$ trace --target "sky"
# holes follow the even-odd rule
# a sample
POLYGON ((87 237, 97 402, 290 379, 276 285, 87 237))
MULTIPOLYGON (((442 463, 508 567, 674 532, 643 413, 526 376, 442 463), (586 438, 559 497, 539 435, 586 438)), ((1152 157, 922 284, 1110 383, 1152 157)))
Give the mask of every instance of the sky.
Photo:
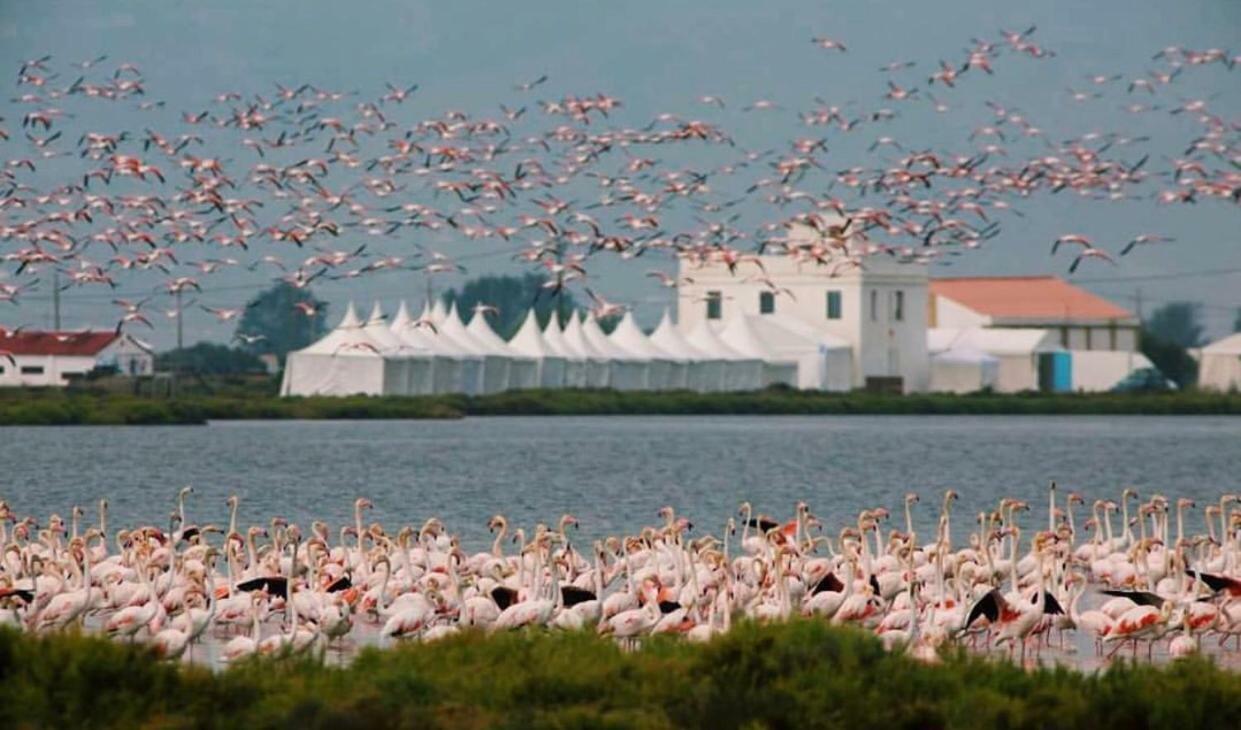
MULTIPOLYGON (((1132 99, 1120 84, 1108 87, 1105 99, 1075 103, 1067 89, 1091 90, 1088 75, 1120 73, 1129 78, 1156 68, 1151 56, 1168 45, 1241 51, 1241 4, 1233 0, 1094 0, 896 2, 888 0, 813 3, 752 0, 486 3, 473 1, 370 0, 360 3, 264 0, 56 2, 0 1, 0 68, 17 69, 23 60, 49 54, 67 61, 103 54, 141 66, 150 98, 163 99, 172 119, 226 90, 270 94, 277 83, 382 93, 384 83, 420 85, 408 114, 414 119, 452 109, 495 115, 498 100, 512 101, 513 85, 547 73, 549 81, 525 101, 605 92, 625 102, 617 121, 640 126, 662 111, 718 120, 747 150, 786 144, 793 136, 809 134, 795 116, 818 97, 861 113, 887 105, 882 64, 916 59, 916 68, 891 77, 923 90, 939 58, 960 59, 974 36, 998 41, 998 30, 1038 26, 1033 39, 1057 53, 1047 60, 1005 59, 991 78, 976 73, 952 90, 934 90, 954 111, 940 116, 927 108, 846 140, 834 134, 824 164, 833 169, 870 164, 866 147, 879 133, 919 141, 915 146, 959 145, 972 129, 992 120, 986 100, 1020 109, 1057 141, 1096 131, 1150 134, 1164 166, 1195 127, 1183 117, 1151 113, 1136 119, 1119 108, 1132 99), (828 53, 809 43, 814 35, 843 41, 847 53, 828 53), (782 111, 746 114, 739 108, 758 99, 774 100, 782 111), (728 111, 714 110, 695 101, 706 93, 726 98, 728 111)), ((1172 244, 1146 247, 1117 266, 1086 266, 1070 279, 1133 309, 1140 295, 1144 311, 1178 298, 1201 302, 1209 335, 1226 334, 1241 303, 1241 208, 1219 201, 1168 207, 1146 200, 1099 205, 1061 196, 1031 199, 985 247, 932 269, 933 275, 1067 274, 1067 259, 1049 256, 1050 241, 1066 232, 1086 233, 1114 250, 1138 233, 1159 233, 1177 238, 1172 244)), ((1189 99, 1207 99, 1212 111, 1235 124, 1241 122, 1241 69, 1198 69, 1162 92, 1156 102, 1170 107, 1189 99)), ((602 264, 591 272, 597 288, 615 300, 633 303, 640 320, 652 324, 674 297, 643 276, 644 265, 602 264)), ((317 284, 314 291, 340 312, 345 301, 382 300, 390 311, 399 297, 420 298, 424 281, 412 276, 317 284)), ((67 326, 108 326, 111 310, 101 319, 99 300, 70 289, 61 300, 67 326)), ((229 338, 233 327, 196 310, 186 321, 186 340, 229 338)), ((506 254, 471 259, 469 274, 520 272, 506 254)), ((18 317, 37 326, 49 323, 50 301, 32 296, 18 317)), ((480 244, 437 238, 437 249, 453 255, 478 254, 480 244)), ((132 127, 131 110, 102 110, 100 127, 132 127)), ((5 95, 0 110, 11 128, 25 111, 5 95)), ((171 328, 163 327, 150 337, 160 346, 170 345, 171 328)), ((254 278, 238 273, 235 283, 243 300, 254 278)), ((225 150, 221 156, 243 157, 245 150, 225 150)), ((208 291, 201 301, 224 305, 208 291)))

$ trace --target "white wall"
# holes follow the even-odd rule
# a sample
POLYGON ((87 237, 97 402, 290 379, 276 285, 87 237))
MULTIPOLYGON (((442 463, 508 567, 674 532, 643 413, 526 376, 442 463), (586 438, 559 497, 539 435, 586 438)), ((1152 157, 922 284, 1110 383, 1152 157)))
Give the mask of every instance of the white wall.
POLYGON ((15 357, 16 366, 6 358, 0 364, 5 370, 0 376, 0 386, 65 386, 65 375, 86 373, 95 367, 95 359, 91 357, 47 356, 19 355, 15 357), (21 373, 22 368, 34 368, 41 367, 43 371, 39 373, 21 373))
POLYGON ((980 314, 954 301, 943 296, 935 296, 935 314, 934 321, 930 326, 944 328, 965 329, 986 326, 991 324, 991 318, 985 315, 980 314))
POLYGON ((1072 388, 1076 391, 1096 392, 1109 390, 1132 372, 1139 369, 1153 367, 1153 363, 1140 353, 1100 350, 1072 351, 1072 388))
MULTIPOLYGON (((830 277, 833 267, 799 262, 788 256, 763 256, 766 273, 778 287, 792 292, 776 294, 774 318, 792 318, 849 343, 853 351, 853 387, 861 387, 868 376, 902 376, 906 391, 921 391, 929 387, 929 362, 926 349, 927 309, 927 275, 925 265, 901 264, 881 255, 865 258, 865 271, 852 268, 830 277), (827 291, 840 290, 842 303, 841 319, 827 320, 827 291), (903 292, 903 320, 895 321, 892 308, 895 291, 903 292), (877 291, 877 318, 872 321, 869 309, 870 291, 877 291)), ((763 274, 754 263, 742 262, 733 276, 723 264, 692 265, 682 260, 679 275, 694 280, 679 287, 677 326, 684 332, 693 331, 706 317, 708 291, 721 292, 721 326, 736 311, 757 316, 760 312, 760 293, 768 288, 754 278, 763 274)))

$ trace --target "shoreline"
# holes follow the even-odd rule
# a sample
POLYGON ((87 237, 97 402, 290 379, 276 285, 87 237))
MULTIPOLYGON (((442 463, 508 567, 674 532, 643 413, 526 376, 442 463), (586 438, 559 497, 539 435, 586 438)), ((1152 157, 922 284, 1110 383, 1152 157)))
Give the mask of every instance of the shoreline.
POLYGON ((1241 416, 1241 394, 1190 392, 1138 394, 931 394, 885 395, 860 392, 830 393, 773 389, 744 393, 622 392, 607 390, 541 390, 517 391, 481 396, 374 396, 283 398, 252 388, 245 390, 164 398, 79 390, 10 391, 0 394, 0 426, 129 425, 204 425, 210 421, 293 420, 451 420, 482 416, 598 416, 824 415, 1144 415, 1159 416, 1196 415, 1241 416))

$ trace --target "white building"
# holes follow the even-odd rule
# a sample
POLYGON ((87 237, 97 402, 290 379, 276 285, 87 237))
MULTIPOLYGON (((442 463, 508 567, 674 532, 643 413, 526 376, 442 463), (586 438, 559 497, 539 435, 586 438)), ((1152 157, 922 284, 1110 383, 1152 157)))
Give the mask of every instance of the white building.
MULTIPOLYGON (((851 371, 846 380, 853 389, 881 382, 898 383, 904 392, 926 390, 930 382, 926 339, 928 274, 924 264, 899 262, 884 254, 860 257, 861 266, 848 264, 848 255, 858 256, 855 244, 847 251, 838 248, 839 254, 828 264, 790 255, 769 255, 742 260, 732 271, 725 263, 700 263, 685 259, 681 261, 677 325, 686 334, 694 333, 703 322, 722 332, 734 316, 753 317, 761 338, 765 320, 775 326, 795 321, 837 346, 851 348, 851 371)), ((798 226, 789 234, 790 246, 829 246, 808 227, 798 226)))
POLYGON ((1138 349, 1139 319, 1130 311, 1054 276, 1023 276, 1019 277, 974 277, 933 279, 930 283, 928 320, 929 328, 976 334, 964 336, 977 349, 1000 358, 1000 370, 995 389, 1003 393, 1024 390, 1102 391, 1111 389, 1133 371, 1154 366, 1138 349))
POLYGON ((0 386, 39 386, 62 387, 68 384, 68 377, 85 375, 98 367, 112 367, 119 374, 129 376, 152 375, 154 370, 154 358, 151 347, 131 336, 110 331, 54 332, 46 331, 27 331, 13 332, 0 328, 0 386))

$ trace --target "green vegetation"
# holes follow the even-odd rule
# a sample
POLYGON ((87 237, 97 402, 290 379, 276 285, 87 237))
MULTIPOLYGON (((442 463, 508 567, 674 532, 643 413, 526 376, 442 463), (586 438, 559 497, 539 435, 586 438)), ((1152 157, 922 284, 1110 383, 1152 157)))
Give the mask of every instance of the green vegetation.
POLYGON ((1241 415, 1241 395, 1195 392, 1104 394, 932 394, 902 395, 808 392, 776 387, 759 392, 702 394, 687 392, 621 392, 609 390, 545 390, 515 391, 485 396, 353 397, 276 398, 276 383, 271 378, 197 378, 178 386, 181 396, 167 399, 85 386, 66 389, 0 389, 0 425, 147 425, 202 424, 209 420, 304 419, 443 419, 495 415, 997 415, 1241 415))
POLYGON ((219 344, 203 341, 180 350, 175 349, 161 353, 156 357, 155 368, 160 372, 175 370, 179 373, 191 373, 205 375, 243 374, 248 373, 267 373, 266 366, 257 356, 248 351, 219 344))
POLYGON ((874 637, 817 622, 801 621, 773 626, 742 626, 704 646, 656 639, 637 652, 623 653, 614 643, 586 634, 467 634, 434 644, 365 651, 345 669, 302 660, 261 660, 221 671, 156 662, 145 647, 72 636, 31 637, 0 631, 0 706, 5 708, 6 727, 288 727, 567 728, 915 727, 992 728, 1232 728, 1241 713, 1241 677, 1199 659, 1166 667, 1120 665, 1100 674, 1085 674, 1061 668, 1027 672, 1007 663, 958 654, 939 666, 925 666, 883 650, 874 637))
POLYGON ((1203 328, 1200 323, 1201 307, 1198 303, 1181 301, 1168 303, 1158 308, 1143 322, 1139 337, 1139 349, 1164 375, 1182 388, 1196 384, 1198 364, 1187 349, 1200 346, 1203 340, 1203 328))
POLYGON ((299 288, 282 281, 261 293, 248 302, 237 326, 233 341, 241 343, 241 348, 254 355, 273 353, 282 361, 288 352, 302 348, 321 338, 328 330, 326 322, 327 304, 317 299, 308 288, 299 288), (299 305, 309 305, 314 313, 308 315, 299 305))

